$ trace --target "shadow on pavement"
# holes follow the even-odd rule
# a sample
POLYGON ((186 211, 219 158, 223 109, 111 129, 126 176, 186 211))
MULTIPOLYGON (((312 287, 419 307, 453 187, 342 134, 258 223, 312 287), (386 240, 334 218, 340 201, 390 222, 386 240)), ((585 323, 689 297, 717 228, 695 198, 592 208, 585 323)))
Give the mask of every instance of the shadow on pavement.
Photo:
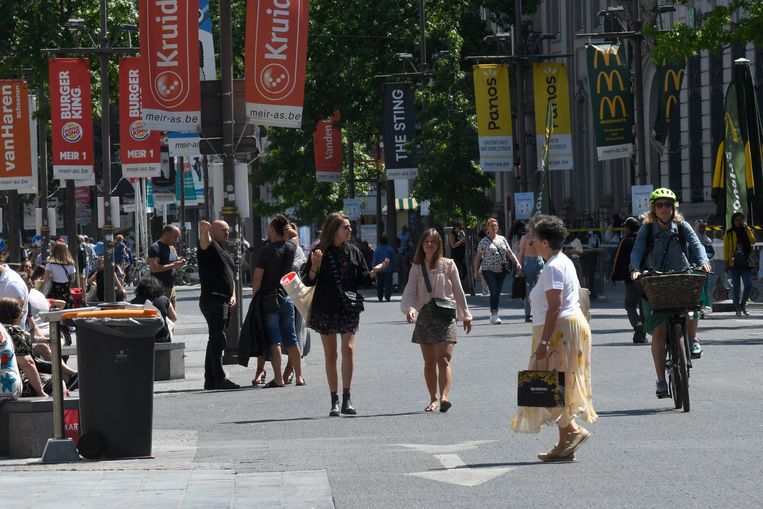
POLYGON ((601 411, 597 412, 600 417, 624 417, 647 416, 655 415, 668 412, 677 412, 674 408, 664 408, 640 409, 619 410, 601 411))
MULTIPOLYGON (((328 419, 336 419, 338 418, 327 416, 302 417, 275 419, 249 420, 245 421, 238 421, 226 422, 223 424, 238 424, 245 425, 267 423, 269 423, 303 421, 310 421, 328 419)), ((381 414, 359 415, 350 416, 348 415, 342 417, 348 419, 377 418, 375 417, 394 417, 414 415, 419 415, 425 413, 422 411, 418 412, 390 413, 381 414)))

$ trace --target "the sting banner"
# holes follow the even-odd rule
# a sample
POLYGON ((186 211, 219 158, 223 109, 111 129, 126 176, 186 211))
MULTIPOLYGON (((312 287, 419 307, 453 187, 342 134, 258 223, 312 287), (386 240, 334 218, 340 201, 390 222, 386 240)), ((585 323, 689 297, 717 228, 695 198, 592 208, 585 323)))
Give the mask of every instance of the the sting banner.
POLYGON ((87 180, 94 178, 94 154, 93 127, 91 107, 91 86, 88 60, 77 58, 54 58, 49 60, 49 71, 51 106, 52 154, 54 178, 60 179, 87 180))
POLYGON ((409 145, 415 137, 415 113, 413 101, 413 93, 411 85, 399 83, 385 83, 383 90, 383 122, 384 156, 387 180, 417 178, 418 172, 413 152, 409 145))
POLYGON ((548 155, 548 164, 545 170, 573 170, 573 152, 570 115, 570 102, 567 69, 566 64, 554 63, 534 63, 533 72, 536 130, 536 141, 538 162, 548 155), (548 148, 548 153, 543 152, 546 142, 546 133, 548 129, 546 116, 540 113, 547 110, 549 101, 551 102, 553 115, 552 133, 548 148))
POLYGON ((143 65, 143 117, 145 128, 157 131, 199 132, 201 128, 201 107, 199 29, 198 19, 199 11, 198 0, 139 0, 141 59, 143 65))
POLYGON ((142 119, 141 62, 139 57, 125 57, 120 59, 119 77, 120 109, 120 153, 122 165, 122 175, 126 178, 147 178, 161 175, 160 144, 160 133, 146 128, 142 119))
POLYGON ((482 172, 509 172, 513 170, 513 150, 511 110, 508 66, 504 64, 483 64, 474 66, 473 73, 475 91, 480 161, 482 172))
POLYGON ((316 124, 313 136, 314 148, 314 159, 316 175, 317 182, 337 182, 341 181, 342 177, 343 153, 341 131, 335 124, 339 121, 341 115, 337 112, 331 117, 319 121, 316 124))
POLYGON ((309 0, 249 0, 247 7, 247 24, 245 46, 246 87, 245 92, 247 117, 249 122, 260 125, 293 128, 301 128, 304 94, 308 32, 309 0))
POLYGON ((0 80, 0 190, 17 190, 21 192, 29 192, 33 186, 37 186, 36 177, 36 150, 33 150, 32 142, 34 138, 30 120, 31 105, 26 81, 18 80, 0 80))

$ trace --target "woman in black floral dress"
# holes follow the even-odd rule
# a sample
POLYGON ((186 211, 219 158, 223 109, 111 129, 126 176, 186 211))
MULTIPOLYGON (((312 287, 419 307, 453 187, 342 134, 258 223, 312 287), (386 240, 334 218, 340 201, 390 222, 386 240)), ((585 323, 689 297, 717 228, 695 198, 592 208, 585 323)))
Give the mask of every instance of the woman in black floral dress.
POLYGON ((331 407, 330 416, 338 416, 340 412, 338 400, 337 335, 341 337, 343 398, 341 413, 353 415, 357 412, 351 403, 350 392, 354 363, 354 341, 362 308, 362 297, 356 293, 359 287, 369 286, 379 270, 390 264, 388 259, 369 270, 362 253, 348 242, 352 231, 349 219, 343 213, 332 213, 327 218, 322 229, 319 244, 311 253, 304 270, 303 281, 306 286, 316 285, 308 326, 320 334, 324 350, 327 380, 331 394, 331 407))

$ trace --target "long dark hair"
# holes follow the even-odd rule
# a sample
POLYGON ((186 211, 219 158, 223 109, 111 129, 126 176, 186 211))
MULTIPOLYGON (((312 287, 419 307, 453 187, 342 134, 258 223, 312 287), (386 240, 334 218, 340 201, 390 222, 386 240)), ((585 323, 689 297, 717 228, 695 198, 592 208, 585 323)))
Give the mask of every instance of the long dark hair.
POLYGON ((437 239, 437 248, 431 261, 429 269, 434 269, 443 255, 443 241, 438 231, 433 228, 429 228, 423 233, 418 242, 414 258, 414 263, 418 265, 424 265, 426 262, 426 257, 424 251, 424 241, 430 237, 437 239))
POLYGON ((159 280, 154 277, 155 276, 147 276, 141 277, 135 290, 135 300, 141 300, 145 303, 145 300, 152 300, 164 294, 164 290, 159 280))
POLYGON ((279 213, 274 215, 270 219, 269 224, 273 226, 274 229, 277 234, 283 236, 285 231, 289 224, 289 219, 284 215, 279 213))
POLYGON ((344 221, 349 219, 343 212, 335 212, 328 215, 321 230, 319 246, 317 248, 325 252, 327 248, 333 245, 334 240, 339 229, 344 226, 344 221))

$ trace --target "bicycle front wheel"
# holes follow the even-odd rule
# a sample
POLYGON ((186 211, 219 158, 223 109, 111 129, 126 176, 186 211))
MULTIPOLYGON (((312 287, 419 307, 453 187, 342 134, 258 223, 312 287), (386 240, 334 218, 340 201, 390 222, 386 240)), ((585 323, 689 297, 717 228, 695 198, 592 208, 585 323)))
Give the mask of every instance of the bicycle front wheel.
POLYGON ((676 345, 678 345, 678 338, 682 337, 681 325, 676 324, 668 328, 667 334, 668 362, 667 361, 670 390, 674 403, 674 408, 678 409, 682 407, 682 396, 680 374, 678 367, 676 345))
POLYGON ((676 351, 677 355, 676 362, 676 369, 678 373, 679 387, 678 387, 681 397, 681 401, 684 412, 689 412, 690 410, 689 384, 688 361, 687 350, 688 352, 688 345, 687 336, 685 333, 678 336, 678 341, 676 351))

